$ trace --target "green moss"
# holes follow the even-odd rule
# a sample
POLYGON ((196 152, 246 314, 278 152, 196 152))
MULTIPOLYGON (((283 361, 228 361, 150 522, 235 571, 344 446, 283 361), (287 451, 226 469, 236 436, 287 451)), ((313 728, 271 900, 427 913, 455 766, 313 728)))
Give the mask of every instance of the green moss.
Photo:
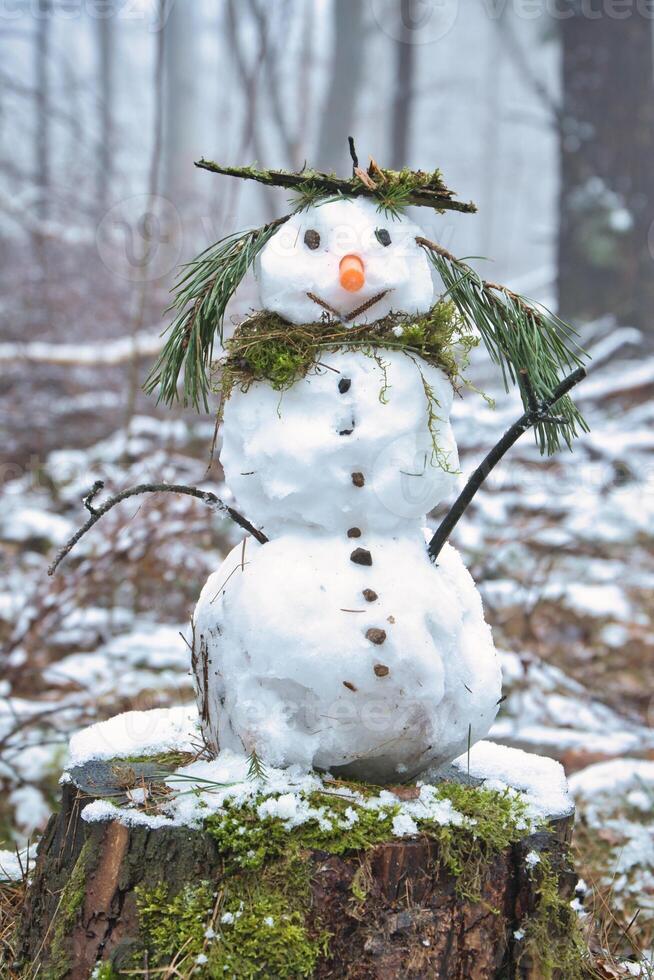
POLYGON ((225 345, 226 355, 218 363, 221 373, 220 389, 224 403, 235 387, 246 392, 254 382, 265 382, 278 391, 288 390, 298 379, 320 370, 321 360, 326 353, 342 350, 358 350, 375 360, 380 370, 380 400, 386 404, 389 386, 383 352, 388 350, 406 353, 417 366, 425 393, 428 424, 433 438, 432 464, 449 470, 447 455, 437 446, 437 428, 440 421, 438 401, 422 370, 423 361, 446 372, 455 388, 463 384, 462 373, 467 365, 469 352, 477 343, 451 301, 441 300, 424 316, 389 315, 371 324, 352 326, 334 321, 295 325, 272 313, 264 312, 255 315, 240 325, 225 345))
MULTIPOLYGON (((338 855, 365 851, 393 836, 393 819, 401 810, 400 802, 371 810, 347 798, 325 791, 317 791, 304 798, 316 815, 291 830, 277 817, 258 817, 257 808, 264 796, 238 807, 227 805, 224 812, 210 816, 204 826, 216 840, 229 870, 261 868, 287 851, 290 846, 319 850, 338 855)), ((457 879, 457 890, 461 897, 478 900, 481 893, 484 875, 494 857, 533 831, 523 799, 510 790, 500 792, 452 783, 442 783, 436 793, 440 800, 450 803, 455 812, 453 822, 442 824, 430 819, 417 819, 418 832, 437 842, 440 864, 457 879)), ((362 787, 353 783, 349 787, 359 792, 362 787)), ((367 795, 374 791, 367 786, 367 795)))
POLYGON ((84 903, 86 880, 92 851, 90 839, 84 843, 70 877, 61 894, 54 920, 53 937, 48 959, 48 964, 43 975, 46 980, 58 980, 66 974, 69 966, 69 952, 66 945, 84 903))
POLYGON ((318 927, 310 927, 308 912, 310 905, 310 864, 304 859, 301 849, 294 842, 284 857, 273 862, 261 872, 252 872, 227 880, 220 920, 227 914, 231 921, 220 921, 220 937, 211 945, 208 967, 212 972, 208 976, 233 976, 248 978, 265 976, 285 978, 313 976, 319 958, 329 954, 329 934, 318 927))
POLYGON ((301 825, 293 832, 303 847, 326 851, 333 854, 343 855, 355 851, 365 850, 392 837, 392 821, 401 808, 399 804, 386 806, 380 809, 369 810, 359 806, 353 808, 350 800, 318 792, 310 795, 307 800, 314 807, 324 810, 322 820, 311 820, 301 825), (348 811, 356 814, 356 821, 348 815, 348 811))
POLYGON ((290 323, 275 313, 261 312, 244 321, 225 343, 226 356, 217 363, 222 370, 221 391, 227 398, 235 386, 245 390, 255 381, 265 381, 277 390, 285 390, 301 377, 320 368, 320 359, 326 352, 347 349, 360 349, 371 357, 372 352, 385 349, 401 351, 421 357, 429 363, 442 369, 454 382, 460 375, 461 368, 465 367, 467 354, 477 343, 451 301, 442 300, 423 316, 391 314, 373 323, 349 326, 337 320, 298 325, 290 323))
POLYGON ((213 814, 206 819, 205 826, 207 832, 215 839, 224 858, 227 870, 233 873, 243 869, 257 869, 267 862, 275 859, 284 853, 289 841, 289 834, 281 820, 269 818, 260 819, 254 806, 234 806, 227 802, 222 813, 213 814))
POLYGON ((179 974, 186 976, 192 969, 194 976, 207 979, 228 976, 251 978, 266 976, 285 978, 312 976, 319 957, 328 954, 329 935, 325 931, 311 929, 308 922, 310 899, 309 867, 298 848, 289 848, 283 857, 270 862, 262 871, 240 872, 221 881, 220 891, 213 892, 209 882, 187 887, 175 896, 169 897, 166 887, 162 885, 148 891, 139 888, 137 898, 141 936, 148 951, 151 968, 162 967, 174 960, 179 974))
MULTIPOLYGON (((303 796, 313 815, 294 829, 275 816, 258 816, 264 793, 239 806, 227 804, 223 812, 209 815, 204 828, 216 841, 223 859, 223 874, 218 883, 199 882, 172 896, 164 885, 148 890, 136 889, 141 935, 151 969, 156 970, 174 961, 179 974, 207 978, 272 976, 282 978, 313 976, 319 960, 329 956, 330 937, 311 912, 311 852, 316 850, 340 855, 357 854, 361 858, 351 882, 351 907, 356 917, 365 917, 370 885, 369 850, 393 837, 393 820, 401 811, 400 801, 373 809, 365 805, 366 799, 378 793, 380 788, 354 783, 334 784, 358 793, 358 799, 339 796, 330 787, 303 796)), ((434 789, 435 799, 444 805, 449 822, 416 818, 417 832, 436 842, 439 866, 455 878, 458 895, 472 902, 483 897, 485 878, 495 857, 534 832, 523 799, 511 789, 503 792, 444 782, 434 789)), ((581 978, 582 950, 575 914, 559 892, 558 877, 544 854, 536 867, 538 904, 535 911, 522 925, 525 935, 520 953, 541 965, 544 980, 560 975, 569 980, 581 978)))
POLYGON ((539 863, 533 868, 531 874, 536 883, 537 905, 535 911, 520 925, 524 933, 518 965, 527 957, 538 966, 538 976, 546 980, 560 977, 566 980, 581 980, 586 974, 584 964, 588 951, 582 937, 578 918, 567 899, 561 896, 558 875, 547 855, 541 851, 539 863))
POLYGON ((204 882, 198 885, 186 885, 178 894, 170 899, 166 885, 161 884, 150 890, 139 887, 135 888, 140 925, 149 949, 156 953, 158 959, 171 957, 182 948, 199 951, 202 947, 206 927, 213 905, 212 890, 208 883, 204 882))

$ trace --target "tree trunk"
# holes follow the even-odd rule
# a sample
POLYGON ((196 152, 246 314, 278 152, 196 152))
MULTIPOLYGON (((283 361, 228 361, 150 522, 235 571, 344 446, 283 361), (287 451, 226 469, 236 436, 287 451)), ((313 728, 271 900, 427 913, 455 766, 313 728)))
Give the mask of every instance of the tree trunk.
POLYGON ((34 110, 34 182, 37 190, 35 212, 38 221, 31 236, 36 268, 43 283, 42 304, 47 311, 49 307, 47 284, 47 263, 48 253, 46 237, 43 226, 50 216, 50 125, 51 21, 52 13, 50 0, 40 0, 36 9, 34 49, 35 101, 34 110))
POLYGON ((352 132, 358 89, 365 53, 363 26, 363 4, 346 0, 333 0, 334 41, 329 85, 322 115, 316 161, 317 168, 328 172, 347 173, 348 152, 347 139, 352 132))
POLYGON ((197 46, 198 36, 196 4, 190 0, 167 5, 164 32, 164 89, 163 194, 181 211, 192 197, 196 179, 193 163, 199 154, 198 95, 198 57, 197 46))
POLYGON ((100 109, 100 134, 97 153, 97 170, 96 179, 98 212, 102 215, 108 207, 113 168, 114 142, 113 123, 114 101, 114 28, 112 16, 106 16, 97 19, 98 65, 100 109))
POLYGON ((573 3, 574 15, 561 21, 563 106, 561 117, 560 163, 561 167, 560 226, 558 245, 559 305, 561 315, 569 319, 588 319, 612 312, 622 321, 652 332, 651 310, 654 304, 654 277, 652 273, 651 224, 654 211, 654 117, 652 41, 651 20, 633 7, 624 17, 610 16, 601 0, 594 0, 581 8, 573 3))
MULTIPOLYGON (((370 978, 420 977, 447 980, 488 980, 501 977, 528 980, 541 977, 540 966, 524 956, 519 963, 520 933, 527 917, 538 912, 540 899, 524 858, 531 852, 548 856, 561 896, 570 897, 576 880, 569 865, 568 848, 573 816, 552 820, 549 828, 496 855, 483 873, 480 902, 458 896, 455 879, 440 866, 437 845, 427 838, 390 840, 363 852, 350 852, 340 856, 310 849, 301 854, 311 882, 306 914, 309 930, 326 929, 330 937, 311 974, 315 977, 370 978)), ((73 772, 74 780, 64 785, 62 809, 51 820, 40 845, 36 869, 23 916, 22 935, 24 961, 40 965, 41 975, 56 980, 87 980, 98 960, 110 960, 117 977, 129 968, 144 976, 161 975, 161 970, 150 973, 139 935, 138 887, 151 890, 163 884, 173 896, 205 879, 217 896, 221 896, 226 856, 206 832, 182 827, 128 827, 115 821, 88 823, 81 819, 81 809, 97 795, 116 790, 114 770, 104 763, 89 763, 73 772)), ((545 935, 547 945, 559 942, 559 926, 552 920, 545 935)), ((139 777, 148 778, 148 763, 133 763, 139 777)))
MULTIPOLYGON (((412 105, 415 68, 415 46, 403 37, 395 40, 396 64, 396 81, 392 125, 392 143, 391 166, 395 169, 400 170, 409 165, 412 105)), ((401 0, 403 19, 408 19, 411 15, 412 0, 401 0)))

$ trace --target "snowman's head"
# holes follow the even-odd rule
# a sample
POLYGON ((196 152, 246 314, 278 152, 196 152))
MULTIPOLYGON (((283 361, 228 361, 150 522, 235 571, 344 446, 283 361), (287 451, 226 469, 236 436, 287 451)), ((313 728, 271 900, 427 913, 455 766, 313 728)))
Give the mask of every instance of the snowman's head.
POLYGON ((307 323, 319 320, 326 311, 351 325, 378 320, 392 311, 413 314, 427 312, 434 302, 434 288, 428 258, 416 241, 422 230, 405 217, 384 215, 373 201, 360 198, 339 200, 316 205, 295 214, 279 228, 261 251, 257 266, 261 300, 264 310, 276 312, 293 323, 307 323))

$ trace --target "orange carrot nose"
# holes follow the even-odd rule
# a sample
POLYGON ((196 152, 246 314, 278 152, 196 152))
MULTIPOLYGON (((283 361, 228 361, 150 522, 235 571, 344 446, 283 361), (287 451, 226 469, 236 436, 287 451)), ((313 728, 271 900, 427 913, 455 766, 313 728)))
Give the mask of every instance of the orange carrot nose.
POLYGON ((355 292, 361 289, 365 283, 364 266, 362 261, 357 255, 351 254, 343 257, 340 262, 339 267, 339 275, 341 286, 348 291, 355 292))

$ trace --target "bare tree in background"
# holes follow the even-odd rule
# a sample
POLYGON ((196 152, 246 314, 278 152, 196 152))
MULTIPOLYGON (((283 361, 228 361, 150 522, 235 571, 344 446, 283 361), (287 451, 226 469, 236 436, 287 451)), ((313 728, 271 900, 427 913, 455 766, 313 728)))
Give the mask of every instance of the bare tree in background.
MULTIPOLYGON (((132 351, 127 374, 127 396, 125 416, 125 431, 128 436, 136 407, 140 385, 140 352, 139 336, 144 324, 151 285, 149 271, 155 252, 152 247, 152 235, 159 231, 157 207, 160 181, 160 167, 163 141, 165 56, 167 40, 164 31, 160 29, 155 35, 156 41, 152 81, 153 97, 152 131, 147 190, 151 211, 141 217, 142 227, 143 251, 141 259, 142 276, 134 296, 135 308, 131 328, 132 351)), ((163 17, 165 0, 159 0, 160 17, 163 17)), ((125 440, 125 454, 129 450, 125 440)))
MULTIPOLYGON (((34 69, 35 89, 34 125, 35 129, 34 148, 34 176, 37 193, 36 213, 39 219, 47 220, 49 213, 50 171, 50 108, 49 75, 51 48, 51 13, 50 0, 39 0, 35 13, 34 69)), ((36 242, 39 249, 41 243, 36 242)))
POLYGON ((569 318, 592 318, 611 311, 623 322, 639 326, 654 335, 652 312, 654 305, 654 263, 648 240, 654 213, 654 100, 651 20, 632 8, 622 20, 608 15, 598 0, 594 18, 573 2, 574 16, 561 21, 563 102, 560 122, 561 132, 560 155, 561 167, 560 226, 558 244, 559 304, 562 315, 569 318))
MULTIPOLYGON (((396 71, 395 92, 392 121, 392 141, 391 166, 398 170, 408 165, 410 146, 411 115, 415 69, 415 45, 400 37, 395 43, 396 71)), ((414 0, 400 0, 402 21, 407 24, 413 16, 414 0)))
POLYGON ((347 137, 351 134, 364 57, 363 4, 355 0, 333 0, 334 43, 329 85, 321 118, 320 133, 315 163, 320 169, 343 172, 348 155, 347 137))
POLYGON ((114 46, 115 40, 113 16, 103 16, 96 20, 97 30, 98 58, 100 131, 97 154, 97 168, 96 181, 98 210, 103 213, 108 205, 113 168, 114 135, 113 128, 114 104, 114 46))
POLYGON ((164 30, 164 107, 162 192, 178 209, 190 195, 189 190, 194 179, 193 163, 196 149, 198 104, 198 36, 197 9, 193 0, 179 0, 167 6, 164 30))

